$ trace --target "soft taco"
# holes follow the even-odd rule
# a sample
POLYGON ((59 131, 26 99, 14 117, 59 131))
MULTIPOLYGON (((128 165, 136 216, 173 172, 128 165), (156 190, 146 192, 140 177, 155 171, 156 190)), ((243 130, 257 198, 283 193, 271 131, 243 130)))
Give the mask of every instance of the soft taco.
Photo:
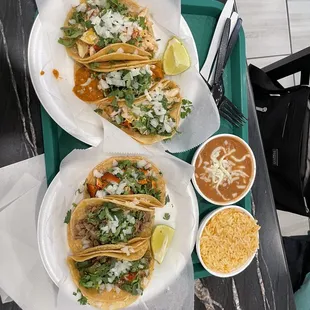
POLYGON ((86 64, 94 62, 144 60, 151 59, 158 48, 153 32, 152 23, 149 18, 147 9, 141 7, 135 2, 131 0, 108 0, 104 1, 98 0, 82 0, 79 5, 71 9, 62 28, 64 35, 58 42, 66 47, 69 55, 77 62, 86 64))
POLYGON ((149 239, 141 239, 142 240, 136 241, 133 244, 130 240, 127 245, 120 247, 119 244, 111 245, 106 250, 100 249, 87 249, 79 254, 70 255, 70 257, 79 262, 96 257, 102 253, 107 253, 118 259, 125 259, 130 261, 140 259, 145 253, 149 246, 149 239))
POLYGON ((92 199, 84 199, 79 203, 72 213, 67 233, 69 247, 74 255, 79 255, 92 252, 124 249, 125 255, 136 252, 134 250, 139 242, 150 239, 154 220, 154 212, 151 208, 143 207, 133 202, 126 202, 122 200, 103 198, 94 198, 92 199), (124 246, 131 245, 132 251, 124 246))
POLYGON ((138 100, 130 107, 123 102, 118 102, 115 104, 112 102, 100 105, 100 115, 105 118, 142 144, 153 144, 162 140, 169 139, 177 132, 181 118, 186 116, 182 110, 185 107, 190 109, 191 103, 189 100, 182 99, 179 86, 172 81, 168 80, 163 80, 158 83, 150 90, 146 92, 146 96, 138 100))
MULTIPOLYGON (((165 181, 161 172, 151 161, 141 156, 120 156, 118 157, 112 157, 98 164, 88 175, 85 185, 84 198, 95 197, 99 198, 108 197, 110 195, 130 195, 135 194, 150 195, 159 201, 163 205, 165 201, 166 189, 165 181)), ((152 204, 157 207, 156 203, 153 200, 152 204)))
POLYGON ((154 267, 154 261, 149 250, 147 250, 142 258, 133 261, 118 259, 111 253, 102 253, 102 255, 78 263, 69 257, 67 261, 73 281, 89 304, 95 307, 103 309, 122 309, 128 306, 138 299, 143 293, 151 278, 154 267))
POLYGON ((123 69, 114 69, 110 72, 104 73, 95 72, 83 66, 76 65, 75 70, 75 84, 73 91, 77 97, 86 102, 95 104, 99 106, 100 104, 109 103, 116 105, 116 101, 124 101, 125 104, 131 106, 135 100, 144 96, 146 91, 150 89, 163 78, 164 74, 163 74, 161 62, 152 60, 154 61, 148 61, 147 64, 137 64, 134 66, 123 69))

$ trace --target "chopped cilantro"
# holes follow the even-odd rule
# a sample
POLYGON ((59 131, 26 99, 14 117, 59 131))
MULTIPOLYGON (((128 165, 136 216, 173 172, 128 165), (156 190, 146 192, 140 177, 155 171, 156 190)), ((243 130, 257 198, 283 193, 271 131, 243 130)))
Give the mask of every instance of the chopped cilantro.
POLYGON ((95 69, 99 67, 100 65, 100 63, 94 62, 93 63, 89 63, 89 67, 92 69, 95 69))
POLYGON ((164 220, 169 220, 170 218, 170 214, 169 213, 165 213, 163 217, 164 220))
POLYGON ((191 113, 192 109, 192 102, 186 99, 183 99, 182 101, 181 114, 181 118, 184 119, 187 115, 191 113))
POLYGON ((112 11, 121 13, 122 14, 126 13, 128 10, 127 6, 125 4, 121 4, 118 0, 108 0, 107 3, 106 7, 111 9, 112 11))
POLYGON ((71 19, 73 19, 77 22, 76 23, 80 24, 78 23, 83 23, 84 21, 83 15, 82 12, 74 11, 72 15, 71 19))
POLYGON ((71 216, 71 212, 72 214, 71 210, 72 209, 68 210, 66 216, 64 220, 64 223, 68 224, 70 222, 71 216))
POLYGON ((86 305, 88 302, 87 298, 83 295, 82 294, 81 292, 81 296, 78 300, 78 301, 80 304, 81 305, 86 305))
POLYGON ((89 20, 88 20, 84 22, 84 26, 88 29, 90 29, 92 26, 92 22, 89 20))
POLYGON ((119 107, 117 101, 116 97, 115 99, 114 97, 111 103, 111 107, 112 106, 114 111, 118 111, 119 107))
POLYGON ((75 39, 83 35, 84 31, 84 30, 77 27, 61 27, 61 31, 62 29, 63 31, 66 39, 67 38, 75 39))
POLYGON ((72 203, 72 205, 74 208, 78 205, 76 203, 72 203))
MULTIPOLYGON (((119 37, 116 36, 112 38, 107 38, 99 37, 99 39, 97 43, 98 46, 103 48, 104 47, 108 46, 108 45, 116 43, 120 43, 122 42, 119 37)), ((111 53, 111 49, 108 53, 108 54, 111 53)))
POLYGON ((76 41, 76 39, 72 39, 68 38, 69 39, 63 38, 59 38, 58 43, 59 43, 65 46, 66 47, 71 48, 69 47, 73 47, 76 41))
POLYGON ((98 108, 93 111, 99 114, 102 114, 103 110, 99 108, 98 108))
POLYGON ((165 198, 165 203, 166 205, 169 201, 170 203, 170 198, 168 194, 165 198))
POLYGON ((77 296, 77 292, 73 292, 73 295, 76 296, 77 296))
POLYGON ((146 21, 145 17, 140 16, 138 19, 138 23, 139 25, 142 29, 146 29, 147 28, 146 21))
POLYGON ((78 188, 75 193, 76 194, 78 193, 81 194, 84 192, 79 188, 78 188))

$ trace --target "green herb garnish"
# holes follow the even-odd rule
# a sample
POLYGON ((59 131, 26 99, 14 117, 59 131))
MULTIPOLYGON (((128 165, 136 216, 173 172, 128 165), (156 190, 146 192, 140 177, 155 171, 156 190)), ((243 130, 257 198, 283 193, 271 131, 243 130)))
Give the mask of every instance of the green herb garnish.
POLYGON ((164 220, 169 220, 170 218, 170 214, 169 213, 165 213, 163 217, 164 220))
POLYGON ((68 210, 64 220, 64 223, 69 224, 71 217, 71 216, 72 211, 70 210, 72 209, 68 210))
POLYGON ((165 198, 165 203, 166 205, 169 201, 170 203, 170 198, 168 194, 165 198))
POLYGON ((86 305, 88 302, 87 298, 81 293, 80 292, 81 296, 78 300, 78 301, 80 304, 81 305, 86 305))
POLYGON ((78 193, 81 194, 84 192, 79 188, 78 188, 75 193, 76 194, 78 193))
POLYGON ((90 63, 88 64, 91 69, 95 69, 99 67, 100 65, 100 63, 94 62, 92 63, 90 63))
POLYGON ((187 115, 191 113, 192 109, 192 102, 186 99, 183 99, 182 102, 181 113, 180 115, 183 120, 187 115))
POLYGON ((84 31, 83 29, 78 28, 74 26, 70 27, 61 27, 61 30, 63 30, 65 37, 66 38, 71 38, 75 39, 83 35, 84 31))
POLYGON ((103 111, 102 109, 98 108, 93 111, 101 115, 103 111))
POLYGON ((141 15, 138 19, 138 23, 139 25, 142 29, 146 29, 147 27, 146 22, 146 18, 145 17, 141 17, 141 15))
POLYGON ((76 203, 72 203, 72 205, 74 208, 78 205, 76 203))
POLYGON ((73 47, 76 41, 76 39, 72 39, 68 38, 69 39, 63 38, 59 38, 58 43, 59 43, 65 46, 66 47, 71 48, 69 47, 73 47))
POLYGON ((131 261, 124 270, 119 273, 115 274, 115 264, 124 263, 124 261, 113 258, 105 257, 101 257, 88 260, 83 262, 84 264, 80 263, 76 263, 76 268, 78 269, 80 276, 80 285, 88 289, 93 288, 101 292, 101 284, 112 284, 128 292, 133 295, 141 295, 143 291, 142 282, 149 267, 150 259, 146 257, 144 257, 136 261, 131 261))

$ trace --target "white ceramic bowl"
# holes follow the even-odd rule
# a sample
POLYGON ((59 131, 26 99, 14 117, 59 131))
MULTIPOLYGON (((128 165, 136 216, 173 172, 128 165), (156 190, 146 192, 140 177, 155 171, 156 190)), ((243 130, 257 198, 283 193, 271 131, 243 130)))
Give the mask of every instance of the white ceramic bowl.
POLYGON ((211 212, 207 215, 204 218, 201 222, 201 223, 198 230, 196 242, 196 251, 199 259, 203 267, 211 274, 217 277, 224 278, 226 278, 234 276, 240 273, 246 269, 250 264, 255 256, 255 255, 257 251, 251 256, 248 259, 244 264, 237 269, 236 268, 233 272, 227 273, 221 273, 213 271, 207 267, 206 266, 203 261, 201 256, 200 249, 200 241, 203 230, 211 218, 217 214, 218 213, 226 209, 231 208, 237 209, 240 210, 248 215, 252 218, 254 219, 253 217, 248 211, 241 207, 237 206, 224 206, 226 207, 221 207, 211 212))
POLYGON ((253 185, 255 179, 256 173, 256 163, 254 155, 251 148, 250 147, 246 142, 239 137, 231 134, 219 134, 214 136, 213 136, 204 142, 196 151, 193 157, 191 162, 194 167, 197 159, 200 152, 205 146, 207 144, 211 141, 219 137, 228 137, 233 138, 237 140, 245 146, 249 153, 251 157, 253 164, 253 175, 252 175, 248 186, 246 190, 239 196, 229 201, 223 202, 219 202, 211 199, 204 194, 200 189, 196 181, 195 172, 192 178, 192 181, 195 188, 200 195, 206 200, 211 203, 215 205, 223 206, 228 205, 232 205, 238 202, 246 196, 251 189, 253 185))

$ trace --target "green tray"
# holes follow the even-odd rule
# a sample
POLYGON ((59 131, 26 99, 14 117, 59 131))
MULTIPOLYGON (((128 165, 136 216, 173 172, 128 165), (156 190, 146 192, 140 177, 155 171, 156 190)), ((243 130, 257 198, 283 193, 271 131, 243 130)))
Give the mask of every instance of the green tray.
MULTIPOLYGON (((218 18, 224 5, 214 0, 182 0, 182 14, 189 26, 193 34, 197 47, 200 67, 204 63, 216 24, 218 18)), ((53 121, 42 107, 41 111, 44 142, 47 182, 50 183, 58 172, 60 163, 63 158, 75 148, 86 148, 90 146, 76 139, 63 130, 53 121)), ((225 94, 243 113, 247 117, 246 69, 245 46, 245 39, 243 31, 239 34, 239 39, 224 72, 225 94)), ((221 127, 217 133, 232 133, 248 141, 248 129, 246 125, 238 129, 232 127, 226 120, 221 119, 221 127)), ((211 275, 202 267, 194 249, 192 256, 195 278, 201 278, 211 275)), ((198 199, 199 205, 200 220, 209 212, 217 207, 208 203, 196 193, 198 199)), ((195 150, 195 148, 187 152, 179 153, 174 155, 190 163, 195 150)), ((237 204, 250 211, 252 209, 249 195, 237 204)))

